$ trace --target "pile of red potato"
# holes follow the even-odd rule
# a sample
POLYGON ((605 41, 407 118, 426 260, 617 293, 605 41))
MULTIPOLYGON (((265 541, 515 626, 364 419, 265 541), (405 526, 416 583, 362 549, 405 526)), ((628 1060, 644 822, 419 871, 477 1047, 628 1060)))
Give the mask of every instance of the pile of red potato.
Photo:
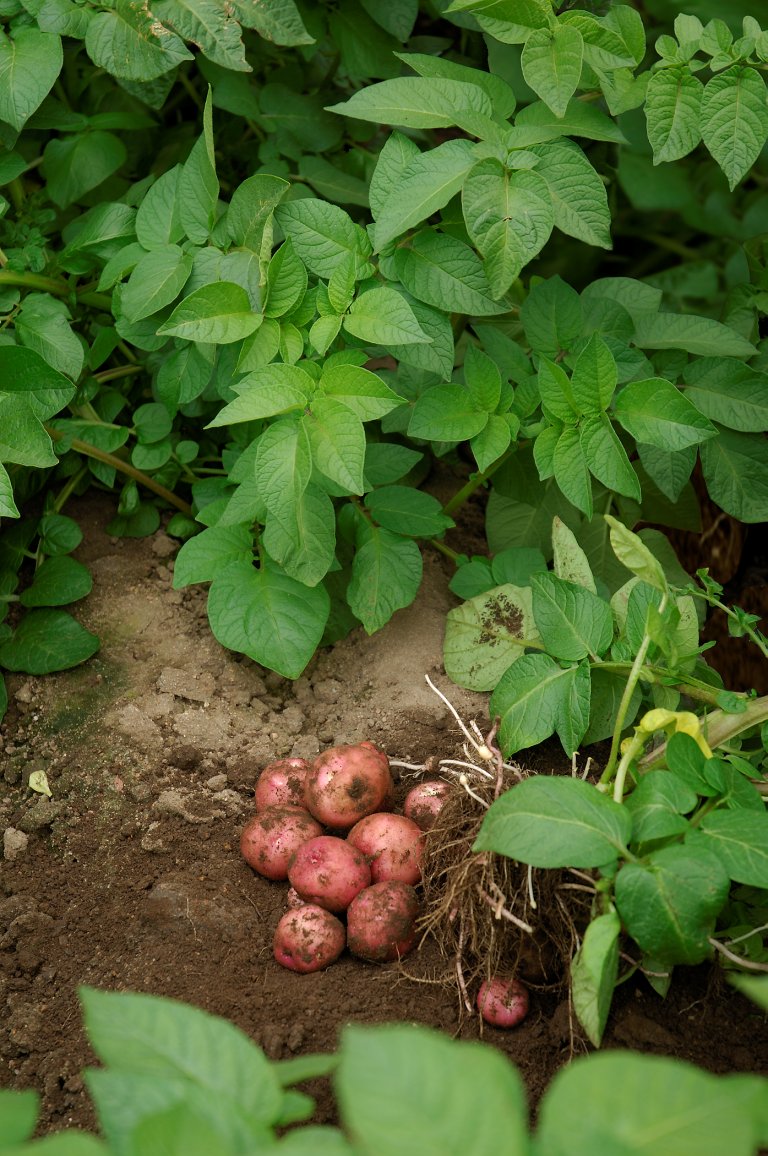
MULTIPOLYGON (((420 883, 424 835, 436 820, 449 787, 443 780, 423 780, 407 794, 401 815, 393 812, 395 792, 387 756, 371 742, 330 748, 311 763, 301 758, 284 758, 268 765, 259 776, 255 791, 256 812, 242 831, 240 844, 243 857, 254 870, 270 880, 289 881, 288 910, 279 922, 274 935, 274 959, 295 972, 308 973, 328 967, 347 947, 355 956, 377 964, 400 959, 415 946, 420 905, 416 887, 420 883)), ((527 1012, 527 993, 516 980, 495 979, 482 986, 477 1005, 484 1018, 498 1026, 513 1026, 527 1012)))

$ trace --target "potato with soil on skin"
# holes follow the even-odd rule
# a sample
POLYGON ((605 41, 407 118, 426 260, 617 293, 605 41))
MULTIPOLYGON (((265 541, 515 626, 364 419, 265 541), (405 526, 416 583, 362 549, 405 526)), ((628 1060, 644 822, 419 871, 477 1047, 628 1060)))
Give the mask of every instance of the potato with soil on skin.
POLYGON ((253 816, 243 829, 240 840, 240 849, 247 863, 258 873, 271 880, 285 880, 288 876, 289 862, 302 844, 322 833, 322 827, 305 809, 290 805, 269 807, 253 816))
POLYGON ((450 790, 450 784, 443 780, 425 780, 419 783, 409 791, 404 802, 403 809, 405 816, 412 820, 424 831, 428 831, 433 827, 444 804, 447 795, 450 790))
POLYGON ((420 881, 424 834, 414 821, 404 816, 382 812, 377 812, 358 821, 347 836, 347 841, 355 846, 364 854, 370 866, 373 883, 394 880, 413 885, 420 881))
POLYGON ((257 781, 254 794, 254 802, 257 811, 261 811, 270 806, 287 804, 305 808, 304 798, 306 777, 311 765, 306 759, 295 757, 288 757, 271 762, 262 770, 257 781))
POLYGON ((345 947, 345 932, 343 923, 327 910, 316 905, 306 904, 297 909, 287 912, 278 922, 273 941, 273 952, 275 960, 286 968, 304 974, 320 970, 335 962, 345 947))
POLYGON ((329 827, 340 830, 348 830, 362 817, 386 808, 393 796, 394 788, 387 756, 372 743, 366 741, 358 744, 340 746, 327 750, 314 761, 306 779, 305 796, 307 808, 314 817, 329 827))
POLYGON ((417 938, 416 922, 420 911, 419 901, 413 886, 397 881, 388 881, 374 884, 360 892, 350 905, 347 912, 347 942, 350 950, 354 955, 371 962, 389 962, 405 956, 415 945, 417 938))
POLYGON ((333 836, 320 835, 302 844, 297 850, 289 865, 288 878, 293 888, 305 902, 323 907, 330 911, 338 912, 345 911, 359 891, 371 884, 371 872, 364 855, 346 840, 333 836))
POLYGON ((529 1006, 528 990, 516 979, 495 976, 481 984, 477 999, 477 1007, 483 1019, 492 1026, 503 1028, 512 1028, 521 1022, 527 1014, 529 1006))

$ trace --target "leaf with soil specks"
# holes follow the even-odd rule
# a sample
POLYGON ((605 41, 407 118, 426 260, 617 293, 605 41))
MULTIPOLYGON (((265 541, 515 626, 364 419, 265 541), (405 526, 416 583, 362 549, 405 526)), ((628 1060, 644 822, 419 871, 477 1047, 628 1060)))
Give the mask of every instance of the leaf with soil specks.
POLYGON ((493 690, 506 670, 524 654, 525 647, 530 644, 541 645, 541 640, 533 618, 531 589, 505 583, 472 598, 448 613, 444 645, 444 660, 446 672, 452 680, 462 686, 479 691, 493 690))

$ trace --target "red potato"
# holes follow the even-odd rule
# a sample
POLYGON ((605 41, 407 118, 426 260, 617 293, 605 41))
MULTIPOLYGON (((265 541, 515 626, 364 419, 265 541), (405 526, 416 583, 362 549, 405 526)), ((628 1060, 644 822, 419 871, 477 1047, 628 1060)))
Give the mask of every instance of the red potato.
POLYGON ((323 827, 304 809, 296 806, 284 805, 269 807, 253 816, 246 825, 241 835, 240 848, 244 858, 255 871, 269 879, 284 880, 288 877, 288 866, 296 851, 307 841, 321 834, 323 827))
POLYGON ((518 980, 495 976, 481 985, 477 999, 477 1007, 483 1019, 494 1027, 511 1028, 520 1023, 527 1014, 529 1006, 528 990, 518 980))
POLYGON ((347 830, 363 817, 382 809, 391 801, 394 789, 387 756, 369 741, 357 744, 330 748, 316 759, 307 776, 305 793, 306 805, 311 814, 321 822, 334 829, 347 830))
POLYGON ((448 783, 442 780, 424 780, 412 788, 406 797, 403 807, 404 814, 418 825, 422 831, 430 830, 434 825, 447 797, 450 787, 448 783))
POLYGON ((418 898, 413 887, 400 881, 379 882, 360 892, 349 906, 347 913, 347 940, 350 951, 357 956, 371 962, 389 962, 405 956, 415 945, 417 938, 416 922, 420 909, 418 898))
POLYGON ((372 881, 376 883, 391 880, 396 880, 412 885, 421 881, 421 867, 424 834, 417 824, 407 817, 388 813, 378 812, 358 821, 348 834, 347 839, 365 855, 370 865, 372 881))
POLYGON ((305 807, 304 796, 306 776, 311 764, 306 760, 296 757, 288 757, 268 764, 260 774, 255 788, 254 799, 256 810, 261 811, 270 806, 287 804, 305 807))
POLYGON ((302 973, 308 973, 320 970, 335 962, 345 947, 345 932, 343 924, 327 910, 318 906, 308 904, 286 913, 277 924, 273 944, 273 954, 278 963, 291 970, 302 973))
POLYGON ((371 883, 371 872, 364 855, 356 848, 345 840, 337 837, 320 835, 304 843, 298 848, 289 865, 288 878, 298 895, 308 903, 315 904, 334 912, 344 911, 357 894, 371 883))

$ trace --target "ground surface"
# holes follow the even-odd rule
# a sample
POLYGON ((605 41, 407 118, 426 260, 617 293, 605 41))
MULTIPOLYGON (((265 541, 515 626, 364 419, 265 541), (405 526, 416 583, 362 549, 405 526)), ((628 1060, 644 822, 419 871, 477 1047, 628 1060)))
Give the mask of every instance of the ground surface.
MULTIPOLYGON (((80 1073, 93 1058, 82 1034, 75 988, 81 984, 174 996, 233 1020, 274 1058, 332 1049, 343 1023, 412 1020, 472 1039, 481 1032, 475 1020, 461 1018, 456 991, 404 977, 396 965, 370 966, 345 956, 328 971, 304 977, 282 970, 271 957, 272 930, 285 907, 285 887, 256 877, 239 856, 238 843, 257 773, 271 759, 291 753, 308 757, 333 744, 372 738, 392 757, 413 762, 460 754, 460 737, 450 716, 423 682, 428 672, 449 692, 464 716, 485 724, 485 699, 450 688, 441 669, 442 620, 451 600, 439 559, 427 557, 425 584, 417 603, 372 639, 359 634, 318 657, 303 677, 293 684, 223 650, 208 632, 204 590, 174 592, 171 583, 175 544, 161 532, 146 541, 107 538, 103 503, 85 499, 77 515, 87 534, 77 556, 91 565, 94 593, 77 608, 79 619, 103 638, 100 654, 84 667, 45 679, 9 678, 11 706, 0 734, 0 831, 14 829, 0 884, 0 1087, 36 1087, 42 1095, 42 1131, 94 1123, 80 1073), (54 798, 35 795, 25 786, 32 770, 46 770, 54 798)), ((641 981, 620 988, 605 1045, 678 1056, 716 1071, 768 1071, 768 1026, 763 1016, 704 967, 683 972, 665 1002, 641 981)), ((486 1028, 484 1037, 519 1065, 534 1104, 556 1070, 585 1045, 572 1035, 563 991, 534 991, 530 1016, 522 1027, 506 1033, 486 1028)), ((407 960, 410 975, 430 981, 444 968, 432 944, 407 960)), ((568 770, 554 746, 536 769, 568 770)), ((332 1102, 320 1088, 319 1119, 328 1119, 332 1102)))

